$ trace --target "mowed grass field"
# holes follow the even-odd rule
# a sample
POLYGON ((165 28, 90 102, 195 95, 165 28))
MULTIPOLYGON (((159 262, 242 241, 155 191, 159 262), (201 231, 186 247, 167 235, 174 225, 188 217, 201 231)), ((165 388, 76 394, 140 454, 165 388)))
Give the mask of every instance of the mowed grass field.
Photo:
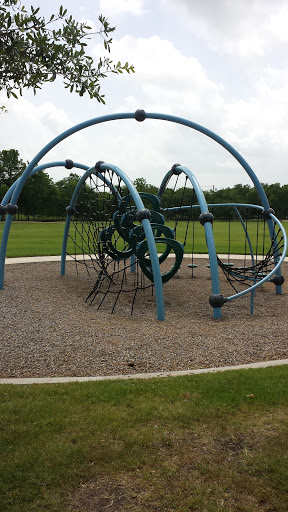
POLYGON ((69 512, 269 512, 287 512, 288 494, 288 393, 287 388, 288 366, 239 371, 161 379, 95 382, 25 386, 0 385, 1 414, 0 419, 0 512, 69 512))
MULTIPOLYGON (((16 222, 14 221, 11 228, 7 250, 7 257, 35 256, 54 255, 60 255, 61 251, 64 226, 64 222, 16 222)), ((230 223, 223 221, 215 221, 213 227, 216 249, 217 253, 227 253, 242 254, 249 250, 247 240, 245 245, 245 233, 240 223, 236 221, 230 223)), ((185 250, 186 253, 207 253, 207 247, 205 241, 205 233, 204 228, 199 222, 191 223, 188 228, 185 250)), ((254 252, 258 251, 261 254, 269 249, 270 243, 267 226, 265 230, 266 237, 264 242, 264 229, 261 223, 257 228, 257 222, 251 220, 248 224, 248 230, 254 252)), ((85 240, 91 235, 87 225, 80 227, 78 233, 72 226, 70 232, 72 237, 81 246, 80 232, 83 233, 84 245, 86 250, 85 240)), ((180 242, 184 242, 187 226, 186 222, 182 221, 177 224, 176 239, 180 242)), ((75 247, 70 238, 68 244, 68 253, 75 253, 75 247)), ((0 237, 2 237, 4 222, 0 222, 0 237)), ((171 222, 166 224, 173 228, 175 223, 171 222)), ((284 223, 285 228, 287 233, 288 224, 284 223)), ((121 251, 121 243, 117 246, 121 251)), ((76 253, 81 250, 76 248, 76 253)))

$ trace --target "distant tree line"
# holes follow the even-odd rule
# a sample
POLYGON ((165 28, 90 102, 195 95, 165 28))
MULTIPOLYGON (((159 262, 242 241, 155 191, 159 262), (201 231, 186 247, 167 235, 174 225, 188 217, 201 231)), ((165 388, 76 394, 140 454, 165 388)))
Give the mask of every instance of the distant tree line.
MULTIPOLYGON (((249 185, 238 184, 233 187, 222 188, 218 190, 214 189, 203 191, 207 204, 237 203, 261 205, 259 195, 255 188, 249 185)), ((288 184, 284 185, 280 185, 280 183, 268 184, 262 183, 265 192, 271 208, 273 208, 278 219, 288 219, 288 184)), ((177 190, 167 187, 161 199, 161 207, 164 208, 194 204, 198 204, 197 198, 193 188, 189 187, 176 188, 177 190)), ((157 194, 158 188, 146 182, 145 178, 138 178, 134 183, 138 191, 157 194)), ((213 214, 216 219, 221 219, 226 220, 229 218, 233 218, 233 214, 232 210, 225 207, 212 207, 208 210, 213 210, 213 214)), ((185 210, 180 214, 180 218, 186 219, 191 214, 185 210)), ((249 208, 249 216, 257 216, 257 210, 253 211, 249 208)), ((239 208, 239 211, 245 215, 244 208, 239 208)), ((171 218, 177 214, 170 214, 171 218)))
MULTIPOLYGON (((72 195, 79 178, 78 174, 72 173, 67 177, 55 182, 44 172, 39 172, 28 179, 22 191, 18 201, 19 219, 48 220, 64 219, 66 215, 66 208, 69 204, 72 195)), ((248 185, 237 184, 233 187, 229 187, 217 190, 203 191, 208 204, 229 203, 260 204, 260 200, 256 189, 248 185)), ((20 157, 18 151, 14 149, 0 151, 0 201, 13 183, 23 172, 27 165, 20 157)), ((275 184, 262 184, 271 207, 275 210, 276 216, 280 219, 288 218, 288 185, 275 184)), ((161 207, 165 208, 198 203, 195 193, 191 187, 176 189, 167 187, 161 199, 161 207)), ((133 182, 138 191, 157 195, 158 188, 150 184, 143 178, 138 178, 133 182)), ((224 207, 212 208, 215 218, 226 220, 232 215, 230 210, 224 207)), ((177 216, 181 219, 187 219, 191 212, 184 210, 183 212, 170 214, 170 218, 177 216)))

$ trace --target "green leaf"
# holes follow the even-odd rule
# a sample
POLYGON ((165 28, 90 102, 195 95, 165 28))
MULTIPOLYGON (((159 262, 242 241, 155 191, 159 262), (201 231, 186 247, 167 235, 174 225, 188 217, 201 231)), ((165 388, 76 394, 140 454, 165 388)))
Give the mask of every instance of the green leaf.
MULTIPOLYGON (((122 69, 129 73, 135 70, 127 63, 122 67, 120 62, 116 65, 106 57, 94 63, 92 57, 87 54, 87 43, 85 39, 90 36, 91 27, 73 19, 61 5, 59 9, 59 14, 53 14, 46 19, 39 15, 40 8, 31 6, 30 13, 20 4, 20 0, 5 0, 5 7, 0 6, 0 23, 4 19, 6 30, 12 27, 15 38, 8 47, 1 47, 0 58, 1 71, 0 78, 0 90, 5 90, 8 96, 17 97, 15 89, 22 95, 22 90, 32 88, 34 94, 42 87, 43 83, 54 80, 58 77, 65 78, 64 87, 81 95, 87 94, 101 102, 105 102, 100 99, 100 85, 99 80, 106 78, 108 72, 116 74, 122 73, 122 69), (17 5, 17 11, 12 15, 6 6, 17 5), (57 25, 53 25, 57 20, 57 25), (48 29, 47 24, 51 24, 48 29)), ((100 14, 99 21, 101 25, 98 35, 103 38, 105 50, 109 52, 112 39, 108 34, 114 31, 116 27, 111 27, 107 18, 100 14)))

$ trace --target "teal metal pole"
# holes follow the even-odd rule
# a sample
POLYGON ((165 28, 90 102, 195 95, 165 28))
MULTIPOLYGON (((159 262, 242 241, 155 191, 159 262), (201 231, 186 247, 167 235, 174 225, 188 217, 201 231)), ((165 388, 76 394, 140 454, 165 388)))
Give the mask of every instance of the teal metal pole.
MULTIPOLYGON (((206 241, 207 246, 209 255, 212 289, 213 294, 220 295, 220 284, 219 279, 217 257, 211 221, 206 221, 204 225, 206 241)), ((205 197, 202 190, 200 185, 195 175, 187 168, 180 165, 175 166, 175 170, 183 172, 188 178, 191 182, 195 191, 199 204, 200 210, 202 214, 208 213, 208 208, 205 197)), ((215 319, 221 319, 221 307, 213 307, 213 315, 215 319)), ((167 183, 170 179, 169 172, 166 176, 167 179, 164 178, 163 182, 167 183)), ((213 216, 209 217, 213 219, 213 216)))
MULTIPOLYGON (((94 165, 93 167, 88 168, 79 180, 74 190, 69 204, 69 208, 74 208, 75 203, 80 189, 82 185, 87 179, 91 174, 95 174, 99 179, 106 183, 107 186, 113 191, 115 196, 117 196, 118 202, 120 203, 122 198, 111 182, 104 177, 96 170, 94 165)), ((66 266, 66 260, 67 244, 69 231, 71 220, 71 215, 67 215, 65 223, 63 238, 62 244, 61 259, 61 265, 60 274, 65 276, 66 266)))
MULTIPOLYGON (((2 203, 5 206, 10 199, 11 199, 12 204, 17 204, 18 199, 24 185, 29 177, 47 168, 63 166, 65 167, 66 163, 65 161, 59 161, 61 162, 56 162, 44 164, 30 169, 30 171, 27 175, 25 180, 22 179, 23 175, 16 180, 12 185, 3 198, 2 203)), ((0 255, 0 289, 4 289, 4 275, 6 254, 9 235, 13 218, 13 215, 7 214, 7 217, 5 223, 1 242, 0 255)), ((73 167, 83 169, 87 169, 87 166, 79 163, 74 163, 73 167)), ((28 166, 23 174, 26 172, 29 166, 28 166)))
POLYGON ((0 289, 1 291, 4 287, 4 271, 5 263, 6 251, 10 229, 13 217, 13 215, 9 214, 8 213, 6 219, 5 224, 5 228, 7 225, 7 229, 4 228, 2 238, 1 246, 5 247, 5 253, 4 251, 0 252, 0 269, 2 269, 2 272, 0 272, 0 289))
MULTIPOLYGON (((163 321, 165 318, 164 299, 162 279, 159 261, 155 242, 150 222, 148 219, 143 219, 142 223, 148 245, 154 279, 155 293, 156 299, 157 319, 163 321)), ((109 169, 115 172, 123 181, 126 185, 138 210, 144 209, 144 205, 140 196, 132 182, 122 170, 114 165, 106 163, 102 163, 99 169, 104 170, 109 169)))

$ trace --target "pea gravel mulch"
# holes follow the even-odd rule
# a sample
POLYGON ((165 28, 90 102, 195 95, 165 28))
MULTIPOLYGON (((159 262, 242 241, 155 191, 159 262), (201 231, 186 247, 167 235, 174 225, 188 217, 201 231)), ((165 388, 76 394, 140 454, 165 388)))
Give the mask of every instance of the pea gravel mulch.
MULTIPOLYGON (((16 377, 87 376, 129 374, 217 367, 288 358, 288 305, 287 262, 283 266, 283 274, 286 278, 282 295, 276 295, 274 283, 266 283, 256 292, 254 316, 250 315, 250 294, 224 305, 222 309, 223 316, 222 320, 213 320, 212 311, 208 301, 212 289, 207 260, 199 260, 192 280, 190 269, 184 264, 177 275, 164 286, 166 321, 160 323, 156 318, 155 297, 151 295, 151 290, 138 292, 131 317, 131 294, 121 294, 113 316, 110 312, 116 295, 107 299, 99 311, 95 303, 90 306, 85 300, 95 281, 95 276, 89 277, 82 266, 76 275, 74 262, 67 263, 67 274, 60 277, 58 262, 7 265, 5 273, 5 289, 0 291, 1 311, 1 343, 0 378, 16 377)), ((231 295, 232 290, 225 280, 221 283, 221 293, 231 295)))

